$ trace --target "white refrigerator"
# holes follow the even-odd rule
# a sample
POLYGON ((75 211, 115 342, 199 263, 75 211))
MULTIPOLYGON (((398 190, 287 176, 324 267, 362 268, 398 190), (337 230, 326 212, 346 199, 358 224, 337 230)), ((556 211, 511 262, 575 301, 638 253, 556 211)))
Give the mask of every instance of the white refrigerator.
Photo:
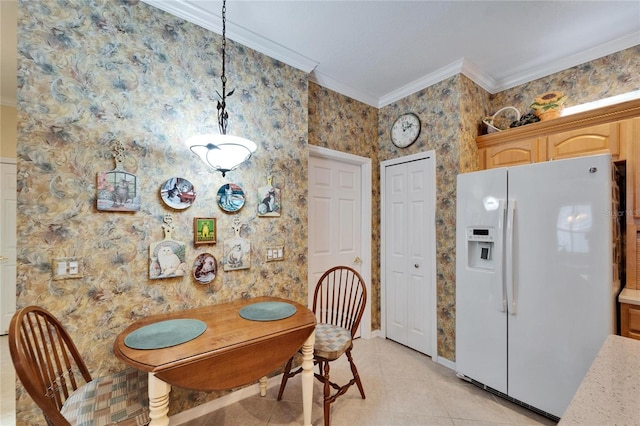
POLYGON ((457 190, 456 291, 456 368, 458 376, 553 417, 561 417, 607 336, 616 332, 616 299, 620 280, 613 278, 612 205, 612 163, 609 155, 598 155, 462 174, 458 175, 457 190))

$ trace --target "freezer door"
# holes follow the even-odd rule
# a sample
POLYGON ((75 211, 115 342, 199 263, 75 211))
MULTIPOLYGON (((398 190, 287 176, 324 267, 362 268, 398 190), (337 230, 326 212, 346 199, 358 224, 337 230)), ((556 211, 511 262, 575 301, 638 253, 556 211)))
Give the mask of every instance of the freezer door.
POLYGON ((514 398, 559 417, 561 417, 608 334, 615 333, 612 297, 611 160, 607 155, 548 162, 509 168, 509 200, 515 200, 513 254, 513 286, 508 284, 510 314, 508 326, 508 394, 514 398))
POLYGON ((458 175, 457 187, 456 256, 456 368, 459 373, 504 393, 507 393, 507 355, 506 338, 507 334, 506 297, 503 278, 503 254, 504 222, 507 192, 506 169, 494 169, 486 171, 458 175))

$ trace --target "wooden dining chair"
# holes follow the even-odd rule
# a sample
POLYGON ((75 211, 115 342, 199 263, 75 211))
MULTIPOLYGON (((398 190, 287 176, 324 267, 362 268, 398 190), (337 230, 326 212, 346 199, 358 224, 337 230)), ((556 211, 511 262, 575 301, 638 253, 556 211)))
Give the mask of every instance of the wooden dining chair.
MULTIPOLYGON (((338 266, 330 269, 323 274, 316 285, 312 308, 318 322, 315 331, 314 364, 318 365, 319 373, 313 374, 324 386, 324 426, 330 425, 330 406, 337 398, 345 393, 352 385, 356 384, 363 399, 365 399, 365 393, 351 353, 353 346, 353 341, 364 311, 367 299, 366 286, 360 274, 352 268, 345 266, 338 266), (338 385, 330 380, 330 362, 339 359, 343 354, 347 356, 353 377, 349 382, 343 385, 338 385), (336 391, 332 396, 331 389, 336 391)), ((302 368, 291 372, 294 357, 290 357, 285 367, 277 399, 281 400, 288 379, 300 373, 302 368)))
POLYGON ((16 372, 26 391, 42 411, 48 425, 62 426, 82 424, 145 425, 149 423, 147 380, 147 373, 130 368, 117 373, 95 379, 92 378, 74 343, 60 322, 48 310, 35 306, 28 306, 17 311, 12 318, 9 330, 9 349, 16 372))

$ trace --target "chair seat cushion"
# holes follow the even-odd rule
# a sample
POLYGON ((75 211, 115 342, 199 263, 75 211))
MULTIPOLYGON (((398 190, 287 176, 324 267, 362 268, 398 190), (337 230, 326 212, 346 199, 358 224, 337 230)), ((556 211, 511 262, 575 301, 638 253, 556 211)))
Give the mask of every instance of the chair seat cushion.
POLYGON ((316 325, 315 336, 314 355, 329 360, 334 360, 338 358, 351 346, 352 338, 350 331, 342 327, 321 323, 316 325))
POLYGON ((147 425, 150 421, 148 407, 148 389, 147 385, 148 373, 128 367, 123 371, 95 379, 78 388, 65 402, 60 413, 74 426, 95 426, 116 424, 130 426, 138 426, 147 425))

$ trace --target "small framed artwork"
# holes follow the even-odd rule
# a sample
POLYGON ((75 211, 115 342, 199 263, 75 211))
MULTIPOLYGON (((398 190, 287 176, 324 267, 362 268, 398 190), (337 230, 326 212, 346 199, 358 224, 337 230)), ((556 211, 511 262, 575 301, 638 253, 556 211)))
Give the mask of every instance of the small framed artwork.
POLYGON ((114 170, 112 171, 100 172, 97 176, 97 209, 100 211, 125 212, 140 211, 140 196, 138 186, 138 180, 136 176, 123 170, 114 170))
POLYGON ((240 230, 245 224, 240 222, 240 218, 236 217, 233 222, 234 238, 225 240, 223 244, 224 255, 223 260, 223 270, 228 271, 246 269, 250 269, 251 258, 251 245, 250 240, 240 237, 240 230))
POLYGON ((267 185, 262 187, 258 188, 258 215, 265 217, 280 217, 280 205, 281 201, 280 190, 271 184, 273 179, 270 175, 267 180, 267 185))
POLYGON ((194 235, 194 245, 216 244, 217 240, 216 223, 216 218, 194 218, 194 225, 193 229, 194 235))

